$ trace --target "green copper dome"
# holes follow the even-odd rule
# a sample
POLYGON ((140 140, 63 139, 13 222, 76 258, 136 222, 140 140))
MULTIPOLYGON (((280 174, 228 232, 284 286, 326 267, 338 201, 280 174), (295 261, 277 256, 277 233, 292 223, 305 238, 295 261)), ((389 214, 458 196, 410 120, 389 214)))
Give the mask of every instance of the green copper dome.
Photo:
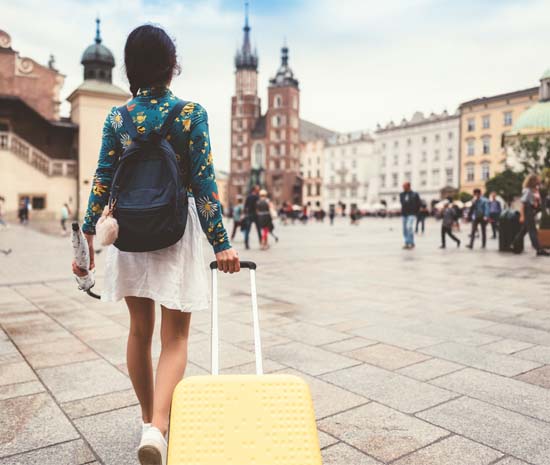
POLYGON ((550 101, 546 101, 544 102, 539 102, 521 114, 519 118, 513 127, 512 134, 519 134, 524 135, 546 133, 550 133, 550 101))
POLYGON ((550 78, 550 68, 548 68, 544 73, 540 79, 541 80, 550 78))

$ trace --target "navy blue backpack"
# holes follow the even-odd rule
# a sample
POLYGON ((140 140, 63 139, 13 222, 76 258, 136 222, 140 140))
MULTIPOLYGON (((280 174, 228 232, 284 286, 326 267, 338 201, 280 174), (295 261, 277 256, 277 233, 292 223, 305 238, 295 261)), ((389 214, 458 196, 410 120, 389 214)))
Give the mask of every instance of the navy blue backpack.
POLYGON ((124 126, 132 141, 119 158, 114 172, 109 203, 114 217, 118 221, 119 229, 118 237, 114 244, 120 251, 140 252, 160 250, 176 243, 184 235, 188 212, 187 184, 182 177, 173 147, 166 138, 175 118, 180 114, 186 102, 178 101, 170 111, 160 130, 144 134, 139 134, 125 105, 119 108, 124 126))

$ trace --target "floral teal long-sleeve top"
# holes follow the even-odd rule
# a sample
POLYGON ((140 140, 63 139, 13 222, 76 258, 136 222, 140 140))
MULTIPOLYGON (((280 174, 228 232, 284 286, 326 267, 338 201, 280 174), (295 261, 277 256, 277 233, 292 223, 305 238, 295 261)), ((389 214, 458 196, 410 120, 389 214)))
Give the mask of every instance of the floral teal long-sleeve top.
MULTIPOLYGON (((215 253, 231 248, 222 219, 222 211, 219 199, 210 144, 207 113, 201 105, 189 102, 184 107, 181 113, 175 120, 167 137, 173 147, 185 179, 191 180, 187 195, 194 196, 202 228, 215 253)), ((115 106, 110 112, 103 127, 102 141, 98 164, 94 177, 87 210, 82 228, 85 233, 95 234, 95 226, 109 198, 112 180, 116 163, 124 148, 131 144, 131 140, 123 125, 122 115, 115 106)), ((139 91, 136 97, 126 104, 138 133, 146 133, 160 128, 170 110, 178 100, 168 88, 144 88, 139 91)))

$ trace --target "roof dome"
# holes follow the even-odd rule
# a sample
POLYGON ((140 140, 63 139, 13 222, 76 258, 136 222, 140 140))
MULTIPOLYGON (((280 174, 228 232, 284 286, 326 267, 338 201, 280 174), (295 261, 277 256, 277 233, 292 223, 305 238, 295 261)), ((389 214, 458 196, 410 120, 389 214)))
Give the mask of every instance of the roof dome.
POLYGON ((527 135, 545 133, 550 133, 550 101, 543 102, 539 102, 521 114, 519 118, 513 127, 512 134, 527 135))
POLYGON ((115 64, 114 57, 110 50, 106 47, 100 43, 94 43, 86 48, 82 56, 81 64, 85 65, 89 63, 95 63, 100 62, 114 66, 115 64))
POLYGON ((541 80, 547 79, 550 78, 550 68, 548 68, 543 74, 540 79, 541 80))
POLYGON ((102 44, 102 39, 100 33, 100 21, 98 17, 96 20, 96 33, 95 42, 86 48, 82 56, 81 63, 84 67, 84 80, 94 79, 111 83, 112 79, 112 69, 115 65, 114 57, 112 53, 107 47, 102 44))
POLYGON ((281 59, 281 64, 274 78, 269 81, 272 86, 287 86, 298 87, 299 84, 297 79, 295 78, 292 70, 288 64, 288 55, 289 49, 285 44, 280 51, 282 52, 281 59))

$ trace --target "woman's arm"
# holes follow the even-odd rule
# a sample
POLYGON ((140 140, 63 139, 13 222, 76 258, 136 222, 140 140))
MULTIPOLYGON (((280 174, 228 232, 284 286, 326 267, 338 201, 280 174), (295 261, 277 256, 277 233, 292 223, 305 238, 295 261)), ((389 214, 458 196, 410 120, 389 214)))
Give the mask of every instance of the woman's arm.
POLYGON ((222 213, 215 176, 209 136, 208 121, 206 110, 199 105, 190 103, 185 106, 182 112, 182 116, 191 113, 191 122, 189 147, 191 187, 196 203, 202 228, 214 250, 219 270, 232 273, 240 271, 240 264, 237 252, 230 245, 227 233, 223 224, 222 213))
MULTIPOLYGON (((221 208, 216 181, 210 144, 207 111, 198 104, 194 104, 191 116, 191 126, 189 146, 191 187, 196 203, 202 228, 216 253, 232 248, 227 233, 224 227, 221 208)), ((183 111, 189 108, 189 103, 183 111)))
POLYGON ((82 229, 85 234, 90 235, 95 235, 95 226, 100 217, 104 207, 107 203, 109 198, 112 179, 115 164, 118 157, 117 152, 117 143, 115 131, 113 125, 118 123, 114 120, 116 108, 113 108, 106 120, 103 127, 102 136, 102 141, 97 168, 94 175, 92 183, 92 187, 82 229))

